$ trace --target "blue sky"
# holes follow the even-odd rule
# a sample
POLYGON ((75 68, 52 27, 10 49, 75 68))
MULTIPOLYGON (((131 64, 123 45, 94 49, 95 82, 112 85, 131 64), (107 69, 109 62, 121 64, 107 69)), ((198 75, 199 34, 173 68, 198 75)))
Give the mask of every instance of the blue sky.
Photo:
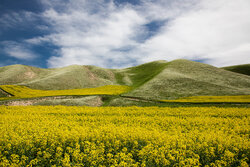
POLYGON ((0 66, 15 64, 23 64, 46 68, 61 67, 74 64, 87 65, 94 65, 107 68, 122 68, 136 65, 156 60, 165 60, 169 61, 182 58, 202 62, 216 66, 225 66, 250 63, 250 0, 218 0, 214 1, 204 0, 112 0, 100 0, 96 1, 78 0, 1 0, 0 3, 0 66))

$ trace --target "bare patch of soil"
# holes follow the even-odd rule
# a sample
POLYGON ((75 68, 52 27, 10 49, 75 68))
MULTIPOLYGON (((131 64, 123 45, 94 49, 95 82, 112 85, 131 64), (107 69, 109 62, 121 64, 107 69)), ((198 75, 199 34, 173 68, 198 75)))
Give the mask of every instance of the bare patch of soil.
POLYGON ((37 75, 32 71, 28 71, 24 73, 24 78, 29 79, 31 79, 35 77, 37 75))
POLYGON ((97 107, 102 106, 103 102, 101 97, 97 97, 92 99, 91 99, 86 102, 89 104, 91 105, 89 106, 93 106, 97 107))
POLYGON ((84 66, 84 67, 86 70, 90 80, 92 81, 96 81, 97 79, 97 77, 90 71, 88 67, 84 66))
POLYGON ((36 103, 48 100, 62 99, 67 97, 63 96, 56 96, 54 97, 46 97, 34 99, 28 99, 20 100, 16 100, 10 101, 5 103, 5 105, 10 106, 27 106, 32 105, 36 103))
POLYGON ((112 71, 108 71, 108 72, 110 79, 114 81, 115 79, 115 75, 112 71))

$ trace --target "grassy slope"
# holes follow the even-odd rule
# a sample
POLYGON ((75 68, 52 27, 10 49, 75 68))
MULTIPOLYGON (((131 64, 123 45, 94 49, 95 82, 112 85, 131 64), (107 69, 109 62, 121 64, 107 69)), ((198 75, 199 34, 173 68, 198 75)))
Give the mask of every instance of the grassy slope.
POLYGON ((157 75, 166 67, 168 63, 164 60, 159 60, 161 61, 155 61, 148 63, 147 63, 133 67, 128 68, 124 69, 114 70, 113 71, 115 75, 116 81, 117 84, 126 85, 128 85, 132 87, 132 91, 133 90, 139 87, 155 77, 157 75))
POLYGON ((250 64, 246 64, 242 65, 238 65, 234 66, 224 67, 222 69, 238 73, 250 76, 250 64))
POLYGON ((27 82, 32 81, 32 80, 41 78, 44 75, 48 74, 51 71, 48 69, 42 69, 34 67, 22 65, 9 65, 11 66, 0 67, 0 84, 3 85, 12 84, 16 84, 21 83, 25 81, 27 82))
POLYGON ((240 108, 238 107, 249 108, 250 106, 250 104, 248 103, 205 103, 207 102, 201 103, 189 103, 191 102, 186 103, 182 102, 183 103, 167 102, 160 102, 162 103, 156 102, 150 102, 133 100, 131 99, 118 97, 110 100, 109 103, 108 103, 103 106, 139 106, 143 107, 150 106, 169 107, 235 107, 240 108))
POLYGON ((124 95, 142 97, 152 99, 159 99, 159 100, 201 95, 239 95, 250 94, 250 77, 245 75, 239 74, 221 69, 208 65, 196 62, 185 60, 176 60, 171 62, 161 61, 156 61, 125 69, 106 69, 93 66, 84 66, 74 65, 62 68, 52 69, 43 69, 20 65, 0 67, 0 84, 16 84, 25 85, 32 88, 39 89, 69 89, 93 87, 116 84, 132 86, 132 91, 124 95))
POLYGON ((125 69, 125 72, 122 73, 124 73, 128 76, 129 76, 131 82, 131 86, 135 89, 144 84, 155 77, 157 75, 166 67, 168 63, 165 61, 156 61, 148 63, 133 67, 125 69))
POLYGON ((84 66, 74 65, 62 68, 52 69, 44 69, 32 67, 21 65, 11 65, 13 66, 0 67, 0 85, 12 84, 16 84, 23 85, 36 89, 54 90, 57 89, 73 89, 82 88, 97 87, 107 85, 113 85, 115 82, 115 77, 112 70, 104 69, 92 66, 84 66))
POLYGON ((205 95, 225 95, 250 94, 250 77, 234 73, 227 71, 208 65, 196 62, 185 60, 180 59, 168 63, 164 70, 157 75, 149 81, 144 84, 126 95, 131 96, 144 97, 154 99, 163 99, 184 97, 188 96, 205 95))
POLYGON ((100 73, 99 74, 100 69, 97 67, 82 66, 76 65, 66 67, 57 69, 53 69, 53 71, 44 77, 25 84, 25 85, 38 89, 71 89, 84 88, 97 87, 107 85, 111 85, 115 82, 112 76, 112 72, 109 71, 105 69, 100 73))

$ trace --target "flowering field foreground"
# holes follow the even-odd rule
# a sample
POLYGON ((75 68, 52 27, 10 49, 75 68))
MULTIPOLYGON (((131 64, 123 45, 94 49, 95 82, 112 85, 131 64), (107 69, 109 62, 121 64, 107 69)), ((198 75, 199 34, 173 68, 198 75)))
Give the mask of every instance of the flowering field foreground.
POLYGON ((6 97, 0 98, 0 100, 10 99, 25 98, 41 97, 50 96, 54 96, 73 95, 117 95, 126 92, 130 89, 128 86, 114 85, 109 85, 93 88, 74 89, 58 90, 44 90, 32 89, 25 86, 11 85, 1 85, 0 88, 9 93, 15 96, 11 97, 6 97))
POLYGON ((200 107, 181 108, 149 107, 79 107, 53 106, 44 106, 12 107, 0 106, 0 166, 101 166, 200 166, 248 166, 250 157, 250 143, 249 139, 250 131, 250 121, 249 117, 250 111, 248 108, 232 108, 200 107))

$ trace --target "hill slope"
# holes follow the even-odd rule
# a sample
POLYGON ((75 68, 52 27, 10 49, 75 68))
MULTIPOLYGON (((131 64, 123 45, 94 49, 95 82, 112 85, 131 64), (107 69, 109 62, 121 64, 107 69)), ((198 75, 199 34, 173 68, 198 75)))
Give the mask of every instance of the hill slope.
POLYGON ((114 84, 115 80, 115 77, 112 71, 110 70, 92 66, 86 66, 74 65, 61 68, 51 69, 44 69, 21 65, 11 65, 13 66, 0 67, 0 85, 12 84, 16 84, 23 85, 36 89, 46 89, 50 90, 61 89, 69 89, 84 88, 95 87, 114 84))
POLYGON ((180 97, 200 95, 227 95, 246 94, 250 94, 250 77, 227 71, 206 64, 184 60, 180 59, 168 63, 165 67, 160 73, 150 80, 131 92, 125 95, 132 96, 143 97, 147 98, 160 99, 176 98, 180 97))
POLYGON ((168 61, 161 60, 159 61, 155 61, 148 63, 147 63, 133 67, 128 68, 114 71, 116 75, 117 82, 121 84, 124 84, 132 86, 134 89, 142 85, 148 81, 153 78, 157 75, 163 70, 164 70, 168 63, 166 62, 168 61))
POLYGON ((156 61, 129 68, 121 69, 106 69, 93 66, 86 66, 74 65, 62 68, 48 69, 37 68, 28 66, 16 65, 0 67, 0 85, 13 84, 24 85, 36 89, 54 90, 59 89, 70 89, 96 87, 107 85, 127 85, 132 87, 131 91, 123 95, 124 96, 142 97, 149 99, 172 99, 182 97, 201 95, 239 95, 250 94, 250 76, 240 74, 211 66, 206 64, 181 59, 169 62, 165 61, 156 61))
POLYGON ((225 67, 221 68, 223 69, 234 72, 250 76, 250 64, 245 64, 243 65, 239 65, 233 66, 225 67))

